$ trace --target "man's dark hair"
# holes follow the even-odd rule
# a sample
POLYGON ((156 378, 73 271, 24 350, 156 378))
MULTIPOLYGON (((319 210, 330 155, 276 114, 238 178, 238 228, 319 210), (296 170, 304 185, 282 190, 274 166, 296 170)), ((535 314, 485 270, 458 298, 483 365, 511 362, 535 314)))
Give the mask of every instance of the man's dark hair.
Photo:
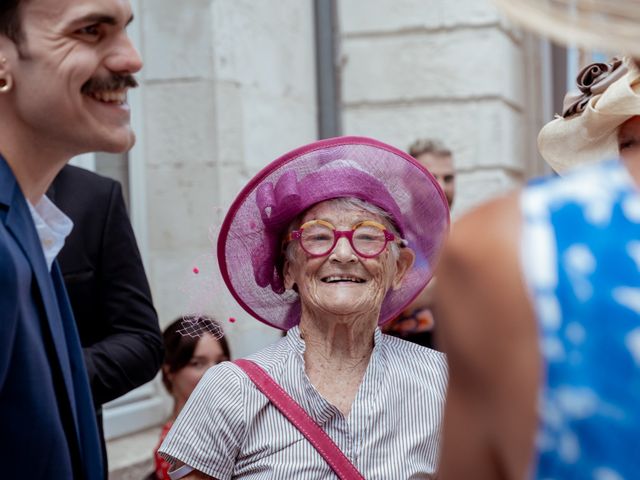
POLYGON ((4 35, 16 43, 18 43, 21 37, 21 27, 19 11, 20 4, 22 0, 1 0, 0 9, 0 35, 4 35))

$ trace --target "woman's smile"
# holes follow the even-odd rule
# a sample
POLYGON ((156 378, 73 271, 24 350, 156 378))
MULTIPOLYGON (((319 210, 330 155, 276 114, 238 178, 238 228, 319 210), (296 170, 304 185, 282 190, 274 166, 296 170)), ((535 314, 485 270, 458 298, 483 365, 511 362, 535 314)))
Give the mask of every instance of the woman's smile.
POLYGON ((336 284, 361 284, 366 282, 366 280, 360 277, 355 275, 342 274, 332 275, 320 278, 323 283, 336 284))

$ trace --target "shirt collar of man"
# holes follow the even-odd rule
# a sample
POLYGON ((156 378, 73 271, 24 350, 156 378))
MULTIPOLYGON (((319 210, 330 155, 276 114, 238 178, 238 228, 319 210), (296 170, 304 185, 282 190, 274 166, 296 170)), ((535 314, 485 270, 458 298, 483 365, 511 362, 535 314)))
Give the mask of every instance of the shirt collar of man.
POLYGON ((30 211, 42 246, 48 269, 51 270, 53 262, 63 247, 66 238, 70 233, 73 227, 73 222, 45 195, 39 202, 34 205, 28 202, 30 211))

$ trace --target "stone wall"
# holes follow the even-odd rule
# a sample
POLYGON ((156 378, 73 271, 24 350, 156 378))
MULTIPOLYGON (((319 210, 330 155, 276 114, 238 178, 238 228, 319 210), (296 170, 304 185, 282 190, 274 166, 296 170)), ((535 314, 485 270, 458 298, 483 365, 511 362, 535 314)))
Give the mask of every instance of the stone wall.
POLYGON ((342 120, 344 133, 373 136, 405 150, 415 139, 427 137, 442 140, 454 153, 458 174, 457 196, 453 215, 461 213, 480 201, 518 185, 535 168, 537 157, 531 147, 533 140, 532 133, 539 125, 537 109, 530 110, 532 100, 528 92, 533 87, 538 92, 540 81, 529 76, 529 61, 537 55, 537 44, 503 22, 488 0, 464 0, 453 2, 446 0, 340 0, 338 4, 341 45, 342 120))
MULTIPOLYGON (((270 161, 291 148, 315 139, 317 134, 312 1, 284 0, 276 3, 239 0, 144 0, 144 100, 150 276, 155 301, 163 324, 188 310, 206 310, 225 321, 230 315, 238 320, 235 324, 225 324, 235 354, 243 355, 274 339, 273 329, 261 328, 230 301, 208 293, 214 269, 211 228, 215 229, 227 207, 249 178, 270 161), (199 278, 193 277, 192 266, 198 266, 203 273, 199 278), (217 312, 220 302, 231 311, 217 312)), ((214 292, 224 294, 223 285, 217 285, 214 292)))

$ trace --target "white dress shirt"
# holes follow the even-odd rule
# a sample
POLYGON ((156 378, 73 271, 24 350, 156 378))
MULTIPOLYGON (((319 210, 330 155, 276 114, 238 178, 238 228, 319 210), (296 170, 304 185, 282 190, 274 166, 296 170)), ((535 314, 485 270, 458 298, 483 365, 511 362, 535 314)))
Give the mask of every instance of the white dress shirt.
POLYGON ((45 194, 35 206, 28 202, 29 207, 43 250, 48 269, 51 271, 52 264, 64 245, 65 239, 70 233, 73 227, 73 222, 59 209, 54 204, 45 194))

